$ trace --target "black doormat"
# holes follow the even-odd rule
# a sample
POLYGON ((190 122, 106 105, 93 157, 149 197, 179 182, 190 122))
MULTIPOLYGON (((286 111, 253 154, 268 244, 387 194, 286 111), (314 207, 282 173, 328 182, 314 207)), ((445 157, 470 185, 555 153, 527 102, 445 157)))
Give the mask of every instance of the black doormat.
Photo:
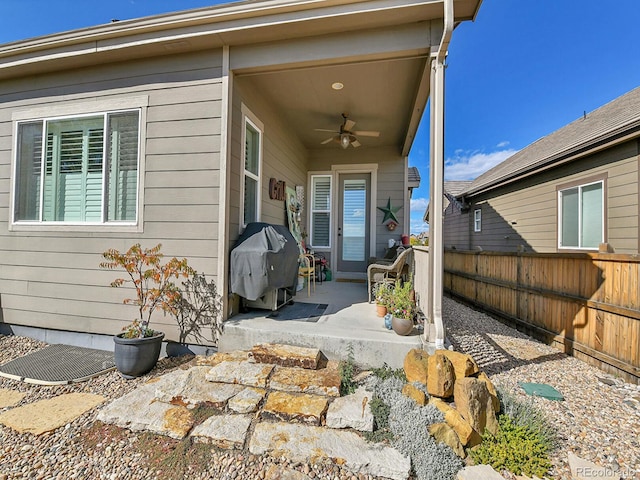
POLYGON ((58 344, 54 344, 35 352, 13 360, 0 366, 0 376, 29 383, 48 385, 56 385, 84 381, 115 368, 113 353, 105 351, 80 347, 58 344))
POLYGON ((296 303, 286 305, 277 311, 271 313, 266 317, 278 320, 291 320, 311 322, 317 322, 324 313, 328 305, 328 304, 305 303, 299 302, 294 302, 296 303))

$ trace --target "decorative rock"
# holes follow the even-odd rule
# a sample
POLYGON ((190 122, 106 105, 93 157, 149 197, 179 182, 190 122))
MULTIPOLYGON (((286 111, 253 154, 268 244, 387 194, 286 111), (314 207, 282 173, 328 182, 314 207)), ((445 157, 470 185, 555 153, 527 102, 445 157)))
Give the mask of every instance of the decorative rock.
POLYGON ((328 406, 328 398, 319 396, 306 394, 293 394, 284 392, 272 391, 268 396, 262 412, 262 417, 268 419, 291 421, 316 425, 320 425, 322 418, 326 411, 328 406))
POLYGON ((228 449, 242 449, 252 418, 250 415, 213 415, 207 419, 201 424, 195 427, 191 435, 195 442, 212 444, 219 448, 228 449))
POLYGON ((472 427, 477 432, 482 435, 486 428, 493 434, 497 433, 499 427, 491 398, 485 382, 472 377, 466 377, 456 381, 454 388, 454 396, 457 410, 462 416, 472 427))
POLYGON ((479 368, 476 362, 470 355, 450 350, 438 350, 437 353, 441 353, 446 356, 453 365, 455 372, 456 378, 462 378, 472 376, 479 372, 479 368))
POLYGON ((21 392, 16 391, 2 388, 0 391, 0 408, 12 407, 16 405, 24 398, 26 394, 21 392))
POLYGON ((466 454, 457 434, 447 423, 437 423, 431 425, 429 428, 429 433, 433 436, 437 443, 444 443, 450 447, 460 458, 465 458, 466 454))
POLYGON ((354 432, 293 424, 283 423, 271 423, 261 422, 256 427, 249 443, 249 451, 256 455, 271 453, 286 457, 294 462, 313 462, 323 458, 329 458, 339 465, 343 465, 357 474, 366 474, 385 477, 397 480, 404 480, 408 477, 410 469, 410 460, 395 449, 380 444, 370 443, 354 432))
POLYGON ((30 433, 36 435, 40 435, 67 424, 86 412, 99 405, 106 400, 103 396, 84 393, 69 393, 48 399, 42 400, 9 410, 0 415, 0 423, 9 427, 21 433, 30 433))
POLYGON ((267 380, 275 365, 259 364, 251 363, 247 361, 240 362, 236 361, 224 361, 210 369, 206 376, 206 381, 226 383, 266 388, 267 380))
POLYGON ((252 347, 250 355, 256 362, 261 363, 273 364, 288 367, 298 367, 317 370, 323 356, 319 349, 277 344, 257 344, 252 347))
POLYGON ((458 411, 445 402, 437 398, 433 397, 429 400, 429 404, 434 406, 442 412, 445 418, 445 422, 455 431, 462 445, 471 447, 481 443, 481 438, 478 433, 474 431, 470 424, 466 421, 458 411))
POLYGON ((232 351, 230 352, 218 352, 210 356, 198 355, 194 358, 193 363, 196 366, 208 366, 213 367, 224 361, 247 361, 249 358, 249 351, 232 351))
POLYGON ((499 399, 495 387, 489 378, 484 372, 480 372, 476 378, 479 380, 483 381, 486 385, 489 392, 495 413, 499 413, 501 408, 499 399))
POLYGON ((575 480, 584 480, 596 478, 600 478, 616 480, 620 480, 620 475, 606 468, 599 466, 594 463, 583 459, 570 452, 568 454, 568 461, 572 477, 575 480))
POLYGON ((430 395, 445 398, 450 397, 453 393, 455 378, 455 371, 453 365, 444 354, 439 351, 428 358, 427 391, 430 395))
POLYGON ((354 394, 349 395, 335 399, 329 406, 326 417, 326 426, 330 428, 352 428, 361 431, 373 431, 373 415, 370 408, 370 398, 371 394, 363 387, 359 387, 354 394))
POLYGON ((226 383, 214 383, 206 381, 207 374, 211 368, 207 366, 193 367, 188 370, 176 370, 164 376, 165 381, 156 385, 155 397, 158 401, 192 408, 199 404, 206 404, 218 409, 224 409, 229 399, 243 390, 243 386, 226 383))
POLYGON ((421 390, 409 383, 404 386, 402 390, 402 394, 411 399, 415 401, 419 405, 424 407, 427 403, 427 397, 425 393, 421 390))
POLYGON ((265 480, 311 480, 311 477, 301 472, 276 465, 271 465, 264 475, 265 480))
POLYGON ((419 382, 425 385, 427 384, 428 366, 428 359, 429 355, 426 351, 418 349, 411 349, 405 357, 403 366, 406 378, 409 383, 414 382, 419 382))
POLYGON ((318 370, 312 370, 295 367, 276 367, 269 381, 270 388, 277 390, 293 392, 340 397, 340 389, 341 379, 336 362, 329 362, 328 367, 318 370))
POLYGON ((259 403, 260 403, 266 394, 266 390, 252 387, 247 387, 228 401, 228 405, 229 409, 237 413, 251 413, 256 411, 259 403))
POLYGON ((504 478, 489 465, 476 465, 466 467, 459 471, 457 475, 457 480, 504 480, 504 478))

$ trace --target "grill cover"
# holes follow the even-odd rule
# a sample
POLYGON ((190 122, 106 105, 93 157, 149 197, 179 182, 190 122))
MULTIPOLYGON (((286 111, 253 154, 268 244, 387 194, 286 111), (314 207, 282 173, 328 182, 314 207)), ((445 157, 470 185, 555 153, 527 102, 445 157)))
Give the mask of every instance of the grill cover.
POLYGON ((288 229, 284 226, 259 222, 249 223, 231 251, 230 264, 230 291, 252 301, 256 300, 271 290, 279 288, 288 288, 295 292, 295 286, 297 282, 299 250, 297 243, 288 229))

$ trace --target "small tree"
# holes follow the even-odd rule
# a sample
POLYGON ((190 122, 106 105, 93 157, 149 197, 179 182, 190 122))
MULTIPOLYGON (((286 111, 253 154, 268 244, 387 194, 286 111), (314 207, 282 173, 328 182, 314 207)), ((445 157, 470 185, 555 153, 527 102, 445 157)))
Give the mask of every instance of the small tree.
POLYGON ((162 260, 164 256, 161 252, 161 243, 150 249, 143 249, 138 242, 126 252, 122 253, 115 249, 110 249, 103 253, 106 262, 100 263, 100 267, 112 270, 121 268, 125 270, 129 278, 119 278, 110 283, 112 287, 119 287, 129 283, 133 284, 136 292, 135 298, 125 298, 123 303, 138 306, 138 318, 134 319, 131 325, 124 328, 124 338, 140 338, 153 336, 155 333, 149 326, 152 314, 157 309, 175 315, 180 292, 173 279, 186 278, 195 273, 184 258, 180 260, 175 257, 163 264, 162 260))

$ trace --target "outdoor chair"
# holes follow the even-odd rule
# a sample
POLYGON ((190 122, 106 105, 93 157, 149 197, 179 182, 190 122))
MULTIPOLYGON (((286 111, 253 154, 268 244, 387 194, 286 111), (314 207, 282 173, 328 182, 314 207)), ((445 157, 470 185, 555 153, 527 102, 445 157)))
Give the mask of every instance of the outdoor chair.
POLYGON ((390 264, 374 263, 368 266, 367 271, 368 285, 369 303, 372 303, 372 290, 376 283, 387 282, 391 283, 400 278, 409 270, 408 266, 411 258, 412 248, 410 247, 399 253, 394 262, 390 264))
POLYGON ((315 260, 313 255, 308 254, 300 255, 299 276, 306 278, 307 285, 308 291, 308 295, 310 298, 311 285, 311 281, 313 284, 314 294, 315 292, 316 273, 315 266, 315 260))

